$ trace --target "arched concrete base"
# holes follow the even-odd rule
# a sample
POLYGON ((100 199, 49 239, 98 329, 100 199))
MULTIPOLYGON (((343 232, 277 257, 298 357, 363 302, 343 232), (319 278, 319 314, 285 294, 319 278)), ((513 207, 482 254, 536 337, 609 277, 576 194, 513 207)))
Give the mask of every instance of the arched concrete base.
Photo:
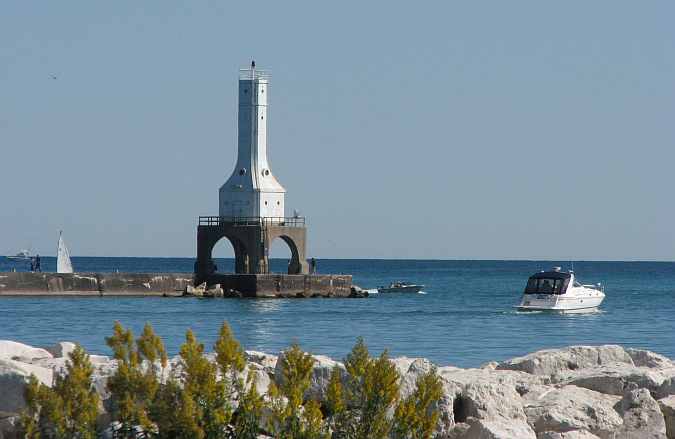
POLYGON ((269 250, 274 239, 280 238, 290 247, 291 257, 288 268, 288 274, 307 274, 309 270, 306 258, 306 229, 304 225, 290 224, 283 222, 269 222, 262 218, 256 221, 247 220, 245 221, 229 220, 224 217, 198 224, 197 239, 197 260, 195 264, 195 282, 200 283, 207 280, 216 270, 212 257, 212 249, 219 240, 225 238, 229 240, 235 252, 235 273, 240 274, 269 274, 269 250))

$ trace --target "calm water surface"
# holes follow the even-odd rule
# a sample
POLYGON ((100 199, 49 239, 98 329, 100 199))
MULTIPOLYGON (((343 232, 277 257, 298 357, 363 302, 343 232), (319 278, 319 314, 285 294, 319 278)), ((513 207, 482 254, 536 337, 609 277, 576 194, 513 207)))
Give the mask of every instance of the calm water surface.
MULTIPOLYGON (((110 354, 103 338, 110 334, 113 322, 118 320, 138 334, 145 322, 150 322, 162 337, 171 353, 176 355, 187 328, 192 328, 210 350, 222 320, 227 320, 246 349, 275 352, 296 341, 307 351, 343 358, 359 335, 363 336, 373 353, 387 348, 395 356, 424 356, 441 365, 477 366, 486 361, 505 359, 539 349, 576 344, 596 344, 613 343, 650 349, 675 358, 675 264, 644 262, 574 262, 576 274, 585 283, 604 282, 607 296, 599 313, 579 315, 514 312, 513 305, 517 303, 528 276, 536 271, 558 265, 568 268, 568 262, 503 261, 318 260, 320 272, 353 274, 355 283, 364 287, 375 287, 398 279, 425 284, 425 294, 398 294, 360 299, 241 299, 219 300, 171 298, 0 298, 0 339, 10 339, 34 345, 43 345, 62 340, 78 341, 94 353, 110 354)), ((132 271, 191 272, 194 260, 177 258, 72 258, 77 271, 132 271)), ((0 272, 20 266, 0 257, 0 272)), ((43 258, 43 270, 55 270, 54 258, 43 258)), ((226 269, 232 267, 232 260, 218 260, 217 265, 226 269)), ((282 272, 285 261, 275 260, 272 268, 282 272)))

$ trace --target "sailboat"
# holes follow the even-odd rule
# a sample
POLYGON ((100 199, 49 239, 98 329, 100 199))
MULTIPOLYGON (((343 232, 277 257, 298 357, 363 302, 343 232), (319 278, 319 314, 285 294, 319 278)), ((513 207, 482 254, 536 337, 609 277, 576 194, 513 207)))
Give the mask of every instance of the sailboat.
POLYGON ((57 254, 57 273, 73 273, 73 269, 68 248, 66 246, 62 236, 62 231, 60 231, 59 236, 57 254))

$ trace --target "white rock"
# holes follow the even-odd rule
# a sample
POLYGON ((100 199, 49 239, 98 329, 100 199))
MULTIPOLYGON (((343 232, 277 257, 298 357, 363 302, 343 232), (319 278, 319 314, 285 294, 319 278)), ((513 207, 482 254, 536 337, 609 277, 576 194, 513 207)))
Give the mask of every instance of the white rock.
POLYGON ((574 430, 587 430, 600 437, 609 439, 615 429, 621 426, 623 422, 621 416, 615 411, 614 407, 621 399, 620 397, 598 393, 587 389, 574 386, 564 386, 559 388, 551 386, 541 386, 524 395, 524 410, 527 416, 529 425, 538 433, 543 432, 557 432, 562 433, 574 430))
POLYGON ((255 383, 257 392, 261 396, 266 394, 268 390, 271 383, 271 379, 269 375, 266 371, 261 365, 254 363, 249 363, 246 367, 244 371, 244 375, 242 378, 246 384, 245 383, 245 388, 247 391, 250 387, 249 381, 247 378, 250 376, 253 382, 255 383))
POLYGON ((273 374, 278 360, 278 356, 261 352, 248 350, 243 352, 247 362, 257 364, 263 367, 268 373, 273 374))
POLYGON ((666 424, 666 432, 668 439, 675 439, 675 395, 671 395, 671 396, 658 400, 658 402, 666 424))
POLYGON ((413 393, 416 388, 417 379, 421 376, 429 372, 435 366, 430 361, 424 358, 416 358, 403 373, 399 372, 400 376, 400 394, 402 399, 406 398, 413 393))
POLYGON ((631 348, 627 348, 626 351, 637 367, 660 368, 670 368, 675 366, 675 364, 668 358, 662 355, 650 351, 631 348))
POLYGON ((16 342, 7 340, 0 340, 0 359, 5 359, 21 361, 28 361, 41 358, 52 358, 52 354, 44 349, 31 347, 31 346, 16 342))
POLYGON ((634 366, 624 363, 613 363, 599 366, 570 371, 564 371, 552 376, 552 382, 557 383, 570 384, 608 394, 623 396, 625 391, 637 388, 646 388, 653 392, 657 393, 666 380, 675 375, 675 368, 668 369, 664 368, 660 369, 634 366))
POLYGON ((476 382, 468 384, 462 391, 461 396, 461 410, 453 409, 455 413, 462 411, 467 418, 472 417, 477 419, 490 420, 496 420, 500 419, 511 420, 521 422, 526 422, 527 418, 523 409, 523 400, 513 387, 492 382, 476 382))
POLYGON ((587 431, 583 430, 572 430, 574 431, 562 432, 564 433, 556 432, 546 432, 537 434, 537 439, 600 439, 599 437, 587 431))
POLYGON ((488 421, 484 420, 471 419, 469 422, 471 426, 460 438, 465 439, 537 439, 534 432, 527 423, 521 421, 501 419, 488 421))
POLYGON ((653 399, 647 389, 638 389, 636 390, 628 391, 617 406, 618 410, 622 415, 623 419, 623 426, 617 430, 612 439, 666 439, 666 426, 664 417, 657 401, 653 399))
POLYGON ((518 370, 537 375, 553 376, 564 371, 575 370, 611 363, 623 363, 634 365, 632 358, 621 346, 613 345, 605 345, 603 346, 574 346, 561 349, 553 349, 540 351, 500 363, 496 368, 502 370, 518 370))
POLYGON ((26 384, 31 374, 34 374, 40 382, 51 387, 53 378, 53 373, 51 369, 41 367, 6 359, 0 359, 0 412, 18 413, 25 407, 24 392, 26 384))
POLYGON ((67 358, 71 352, 75 351, 76 344, 71 342, 60 342, 48 347, 43 348, 51 353, 54 358, 67 358))

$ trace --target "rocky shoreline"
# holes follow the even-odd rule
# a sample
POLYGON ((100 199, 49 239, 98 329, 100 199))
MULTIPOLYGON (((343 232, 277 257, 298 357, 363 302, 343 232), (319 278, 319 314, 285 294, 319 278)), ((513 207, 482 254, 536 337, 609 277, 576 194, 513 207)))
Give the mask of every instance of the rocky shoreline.
MULTIPOLYGON (((435 366, 443 384, 443 395, 439 403, 440 415, 436 437, 451 439, 566 439, 675 438, 675 361, 650 351, 611 345, 599 346, 578 346, 540 351, 524 356, 471 369, 434 365, 426 359, 401 357, 392 359, 401 377, 401 396, 405 397, 413 391, 417 377, 435 366)), ((55 374, 63 373, 68 355, 76 346, 72 342, 61 342, 49 347, 38 348, 11 341, 0 341, 0 439, 15 438, 20 413, 25 406, 23 394, 28 377, 33 374, 44 384, 51 385, 55 374)), ((244 374, 253 374, 259 392, 264 395, 271 382, 279 379, 279 356, 255 351, 246 351, 247 362, 244 374)), ((324 402, 332 368, 343 364, 326 356, 316 355, 307 397, 324 402)), ((106 409, 110 396, 106 388, 106 379, 116 371, 116 362, 105 356, 91 355, 90 360, 95 369, 93 382, 106 409)), ((179 365, 178 357, 173 357, 164 373, 168 374, 179 365)), ((103 414, 98 423, 104 427, 110 420, 109 414, 103 414)))

